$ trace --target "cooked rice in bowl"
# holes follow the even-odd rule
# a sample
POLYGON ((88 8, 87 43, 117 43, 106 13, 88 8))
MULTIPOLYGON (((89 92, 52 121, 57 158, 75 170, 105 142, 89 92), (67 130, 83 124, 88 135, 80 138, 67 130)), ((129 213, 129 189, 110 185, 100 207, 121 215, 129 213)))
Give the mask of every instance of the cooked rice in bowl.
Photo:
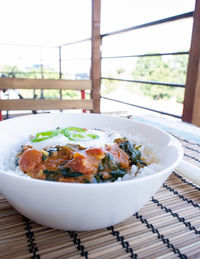
MULTIPOLYGON (((35 222, 46 226, 58 229, 79 231, 84 230, 90 230, 104 228, 118 223, 128 218, 138 211, 147 203, 169 176, 181 160, 183 156, 183 150, 179 142, 173 137, 167 133, 157 128, 137 121, 96 114, 63 114, 47 114, 28 116, 7 120, 0 123, 0 190, 9 202, 16 209, 25 216, 35 222), (137 163, 132 165, 130 172, 122 177, 118 177, 115 182, 107 182, 104 184, 76 184, 61 182, 57 182, 33 179, 17 169, 15 162, 16 155, 20 152, 21 145, 27 144, 29 140, 29 136, 50 129, 54 129, 58 126, 62 128, 72 126, 93 129, 105 129, 109 132, 113 130, 117 131, 113 138, 126 137, 128 140, 133 142, 142 154, 140 159, 145 161, 148 165, 138 170, 137 163)), ((82 155, 84 156, 86 149, 84 149, 82 155)), ((67 145, 63 142, 58 145, 67 145)))

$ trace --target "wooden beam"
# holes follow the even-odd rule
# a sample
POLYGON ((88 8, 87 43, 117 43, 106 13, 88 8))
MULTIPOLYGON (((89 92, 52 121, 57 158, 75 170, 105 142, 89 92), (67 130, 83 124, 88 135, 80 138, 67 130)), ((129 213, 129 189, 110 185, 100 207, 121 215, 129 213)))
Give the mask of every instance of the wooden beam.
POLYGON ((92 110, 93 108, 93 104, 92 100, 56 100, 36 99, 19 99, 15 100, 0 100, 0 110, 54 110, 75 109, 81 109, 92 110))
POLYGON ((80 90, 90 90, 91 88, 91 80, 74 80, 54 79, 34 79, 14 78, 0 78, 0 89, 61 89, 80 90))
POLYGON ((200 90, 200 72, 199 68, 200 58, 200 0, 196 0, 195 10, 194 14, 193 29, 192 33, 191 46, 189 56, 188 68, 187 73, 186 86, 184 102, 183 116, 182 117, 183 121, 195 124, 199 126, 200 126, 200 116, 199 112, 200 108, 200 98, 199 94, 200 90))
POLYGON ((198 70, 198 74, 196 84, 196 89, 195 93, 194 106, 192 119, 192 123, 200 127, 200 61, 199 63, 198 70))
POLYGON ((91 71, 92 89, 93 109, 93 113, 100 113, 100 95, 101 75, 101 56, 100 49, 101 45, 100 26, 100 18, 101 0, 92 0, 92 38, 91 45, 92 43, 91 64, 91 71))

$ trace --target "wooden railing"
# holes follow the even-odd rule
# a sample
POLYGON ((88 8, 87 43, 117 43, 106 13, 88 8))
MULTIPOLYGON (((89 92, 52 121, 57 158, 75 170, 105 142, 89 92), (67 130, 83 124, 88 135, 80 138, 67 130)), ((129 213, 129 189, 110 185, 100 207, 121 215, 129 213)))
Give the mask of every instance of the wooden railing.
MULTIPOLYGON (((85 100, 86 99, 78 99, 73 100, 59 99, 12 99, 0 100, 0 111, 7 110, 5 111, 18 110, 30 110, 28 111, 35 110, 55 110, 76 109, 80 109, 93 111, 93 100, 89 99, 85 100)), ((43 90, 45 89, 74 90, 78 90, 83 91, 87 90, 91 91, 91 80, 67 80, 57 79, 59 80, 53 79, 31 79, 9 78, 0 78, 0 89, 4 91, 10 89, 39 89, 43 90)))
MULTIPOLYGON (((127 56, 105 57, 101 57, 100 47, 102 43, 102 38, 134 30, 136 30, 160 24, 190 17, 193 17, 193 28, 190 51, 186 53, 189 54, 189 60, 187 74, 186 86, 184 102, 183 114, 181 117, 183 121, 189 122, 200 126, 200 43, 200 0, 196 0, 195 11, 170 17, 159 20, 146 23, 116 31, 104 34, 100 34, 100 18, 101 0, 92 0, 92 31, 91 38, 68 43, 58 46, 59 52, 59 74, 60 80, 38 79, 16 79, 0 78, 0 89, 21 89, 25 84, 27 89, 69 89, 85 91, 86 89, 91 90, 91 100, 47 100, 43 99, 25 100, 4 100, 0 101, 0 110, 6 110, 8 111, 12 109, 19 110, 27 108, 30 110, 36 110, 40 109, 45 110, 54 109, 58 110, 67 109, 80 109, 89 110, 95 113, 100 113, 100 97, 105 98, 100 94, 101 86, 101 80, 106 77, 101 76, 101 60, 104 58, 124 58, 127 56), (91 80, 79 80, 75 81, 61 80, 63 74, 61 66, 62 61, 61 52, 61 47, 69 45, 77 44, 91 40, 91 67, 90 76, 91 80)), ((135 54, 131 57, 151 55, 152 56, 173 54, 171 53, 158 53, 138 55, 135 54)), ((139 81, 142 83, 148 83, 160 85, 166 85, 166 83, 160 82, 151 82, 139 81)), ((116 78, 106 78, 108 80, 123 80, 116 78)), ((179 84, 175 85, 179 87, 183 86, 179 84)), ((139 82, 138 80, 131 80, 135 82, 139 82)), ((142 106, 140 108, 146 109, 146 107, 142 106)), ((130 105, 135 106, 132 102, 130 105)), ((174 55, 178 53, 173 53, 174 55)))

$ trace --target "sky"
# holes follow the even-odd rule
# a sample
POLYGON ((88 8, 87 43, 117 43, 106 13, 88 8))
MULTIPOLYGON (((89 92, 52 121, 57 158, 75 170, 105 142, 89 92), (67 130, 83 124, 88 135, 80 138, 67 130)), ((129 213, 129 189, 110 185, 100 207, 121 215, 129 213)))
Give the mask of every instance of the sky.
MULTIPOLYGON (((40 63, 42 58, 44 63, 58 68, 58 48, 45 48, 13 47, 12 44, 57 46, 69 42, 82 39, 89 38, 91 34, 91 0, 0 0, 0 65, 5 63, 16 64, 20 67, 27 66, 40 63), (5 45, 5 43, 11 46, 5 45)), ((150 52, 159 52, 189 50, 192 27, 192 19, 185 19, 180 22, 170 23, 152 27, 117 36, 107 37, 103 40, 102 52, 102 56, 123 55, 138 54, 150 52)), ((195 0, 102 0, 101 13, 101 33, 105 33, 163 18, 187 12, 194 10, 195 0)), ((90 42, 70 47, 63 48, 63 68, 69 71, 74 70, 76 66, 81 72, 89 65, 88 61, 83 61, 78 63, 75 61, 70 63, 65 59, 80 58, 90 58, 90 42)))
POLYGON ((90 0, 13 0, 0 0, 0 28, 2 37, 0 42, 21 44, 40 45, 56 46, 72 40, 82 38, 86 35, 89 36, 91 30, 90 25, 91 19, 90 0))

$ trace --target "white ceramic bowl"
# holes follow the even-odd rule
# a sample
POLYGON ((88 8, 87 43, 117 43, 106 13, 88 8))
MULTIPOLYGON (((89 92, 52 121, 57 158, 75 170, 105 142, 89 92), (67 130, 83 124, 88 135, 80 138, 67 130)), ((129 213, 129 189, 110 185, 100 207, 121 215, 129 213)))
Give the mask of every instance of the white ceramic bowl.
POLYGON ((89 230, 98 229, 110 226, 120 222, 130 217, 144 206, 151 198, 181 160, 183 155, 183 151, 181 145, 174 137, 159 129, 140 122, 128 119, 124 119, 108 116, 92 114, 72 114, 52 114, 25 116, 7 120, 0 123, 0 190, 11 204, 20 212, 27 217, 38 223, 54 228, 65 230, 89 230), (155 174, 131 180, 112 183, 90 184, 60 183, 34 179, 7 172, 2 164, 9 155, 11 151, 27 141, 28 136, 32 133, 52 129, 57 127, 76 126, 88 128, 107 128, 117 130, 122 130, 132 135, 140 133, 148 142, 154 145, 160 156, 163 168, 161 171, 155 174))

